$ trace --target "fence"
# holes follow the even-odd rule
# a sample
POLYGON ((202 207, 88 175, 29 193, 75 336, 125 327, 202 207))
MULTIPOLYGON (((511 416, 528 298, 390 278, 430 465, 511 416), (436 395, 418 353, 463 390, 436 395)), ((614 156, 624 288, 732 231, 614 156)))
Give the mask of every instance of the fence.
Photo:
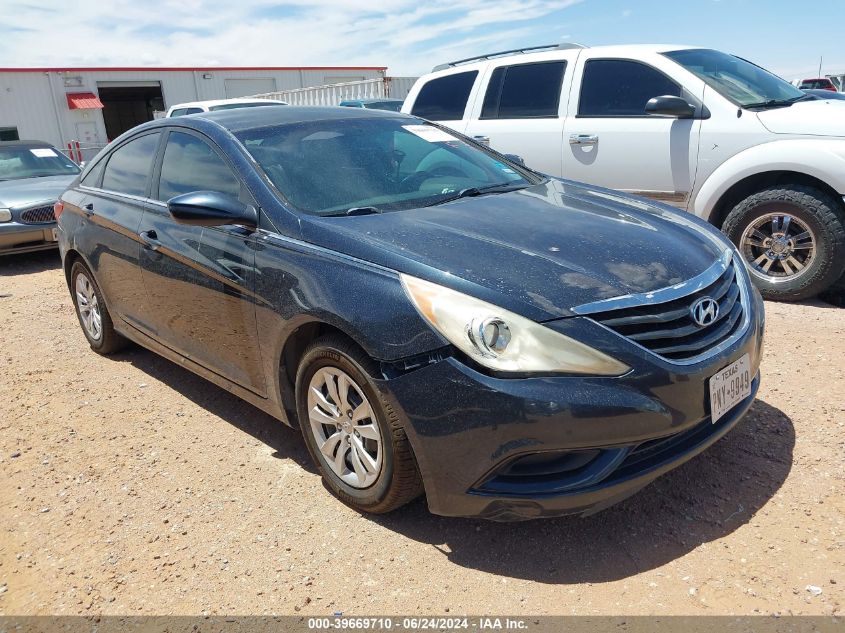
POLYGON ((107 146, 105 143, 99 144, 81 144, 78 140, 73 140, 67 143, 67 147, 61 149, 61 152, 78 164, 86 163, 95 157, 100 150, 107 146))
POLYGON ((385 77, 381 78, 311 87, 253 95, 252 97, 283 101, 291 105, 310 106, 336 106, 343 100, 360 99, 403 99, 407 96, 417 77, 385 77))

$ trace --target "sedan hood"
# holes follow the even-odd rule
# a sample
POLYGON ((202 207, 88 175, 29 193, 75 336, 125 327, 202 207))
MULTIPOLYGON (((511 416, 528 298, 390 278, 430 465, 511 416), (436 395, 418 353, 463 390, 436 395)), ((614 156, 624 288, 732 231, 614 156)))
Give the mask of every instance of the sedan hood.
POLYGON ((634 293, 647 292, 680 283, 706 270, 728 246, 717 231, 692 216, 615 192, 552 179, 546 183, 515 192, 464 199, 433 207, 354 217, 309 218, 302 225, 303 237, 308 241, 345 254, 450 287, 539 321, 572 315, 571 308, 594 301, 634 293))
POLYGON ((845 137, 845 101, 827 100, 801 101, 788 107, 770 109, 757 112, 757 117, 765 128, 774 134, 786 134, 837 137, 845 137))
POLYGON ((0 207, 13 208, 25 207, 40 202, 54 202, 76 177, 76 175, 64 175, 62 176, 53 176, 0 181, 0 207))

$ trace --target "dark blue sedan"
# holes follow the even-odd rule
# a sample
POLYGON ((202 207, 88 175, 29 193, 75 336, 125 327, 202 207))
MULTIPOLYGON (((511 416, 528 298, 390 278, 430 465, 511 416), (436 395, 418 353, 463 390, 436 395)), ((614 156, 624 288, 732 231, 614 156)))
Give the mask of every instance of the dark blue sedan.
POLYGON ((407 115, 362 109, 289 107, 245 109, 154 121, 131 130, 113 142, 64 193, 56 207, 64 269, 83 332, 94 350, 107 355, 131 340, 173 360, 299 429, 329 489, 345 503, 366 512, 386 513, 425 493, 432 513, 506 520, 594 512, 621 500, 708 447, 738 423, 757 393, 763 328, 763 305, 735 248, 712 226, 665 206, 615 192, 543 176, 452 131, 407 115))

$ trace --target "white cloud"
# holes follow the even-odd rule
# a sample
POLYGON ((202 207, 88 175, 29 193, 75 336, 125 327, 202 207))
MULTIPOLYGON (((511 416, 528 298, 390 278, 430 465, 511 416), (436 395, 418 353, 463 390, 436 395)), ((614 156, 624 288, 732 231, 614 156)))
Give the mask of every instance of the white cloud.
POLYGON ((7 4, 3 21, 8 25, 0 42, 0 66, 241 65, 389 65, 391 74, 417 74, 444 60, 524 44, 535 44, 525 24, 561 11, 581 0, 512 0, 507 3, 492 3, 487 0, 369 0, 366 4, 344 0, 282 0, 285 9, 270 0, 159 0, 154 7, 131 0, 78 0, 72 3, 55 2, 47 11, 23 1, 7 4))

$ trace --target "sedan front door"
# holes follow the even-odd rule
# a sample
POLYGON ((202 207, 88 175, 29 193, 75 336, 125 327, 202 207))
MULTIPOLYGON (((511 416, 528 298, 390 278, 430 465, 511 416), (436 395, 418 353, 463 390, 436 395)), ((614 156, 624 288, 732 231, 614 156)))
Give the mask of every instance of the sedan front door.
POLYGON ((239 226, 201 227, 176 223, 168 211, 166 201, 174 196, 195 191, 217 191, 237 197, 250 204, 254 204, 228 162, 209 140, 196 133, 181 130, 169 132, 163 153, 153 181, 150 204, 141 223, 140 234, 143 243, 140 260, 150 313, 156 316, 152 326, 159 341, 185 357, 261 396, 267 395, 261 360, 255 314, 255 238, 253 230, 239 226))

